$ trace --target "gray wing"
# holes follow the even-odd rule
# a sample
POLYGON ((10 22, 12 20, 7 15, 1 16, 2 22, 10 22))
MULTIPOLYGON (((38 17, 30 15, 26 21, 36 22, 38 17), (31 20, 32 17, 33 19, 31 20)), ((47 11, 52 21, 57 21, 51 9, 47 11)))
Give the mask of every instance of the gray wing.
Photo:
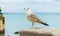
POLYGON ((35 14, 31 14, 31 17, 34 22, 38 22, 38 23, 42 22, 40 18, 36 15, 35 14))

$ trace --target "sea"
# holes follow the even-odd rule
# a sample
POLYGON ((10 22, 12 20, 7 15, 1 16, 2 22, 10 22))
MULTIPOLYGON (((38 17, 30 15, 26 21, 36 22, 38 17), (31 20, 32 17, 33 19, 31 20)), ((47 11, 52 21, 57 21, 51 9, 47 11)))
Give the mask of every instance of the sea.
MULTIPOLYGON (((32 25, 32 23, 26 19, 26 14, 24 13, 4 13, 5 21, 5 36, 9 36, 7 35, 12 36, 19 36, 21 34, 13 34, 17 31, 20 32, 22 30, 26 29, 30 29, 32 25)), ((40 19, 48 24, 50 26, 47 27, 39 23, 35 23, 34 27, 44 28, 42 27, 47 28, 60 28, 60 13, 34 13, 38 16, 39 16, 40 19)))

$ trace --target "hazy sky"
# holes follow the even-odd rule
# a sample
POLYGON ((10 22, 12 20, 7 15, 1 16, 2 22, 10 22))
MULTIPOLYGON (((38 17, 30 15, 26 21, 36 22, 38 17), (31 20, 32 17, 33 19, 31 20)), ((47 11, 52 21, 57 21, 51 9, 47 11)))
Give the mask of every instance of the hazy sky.
POLYGON ((4 13, 8 12, 9 13, 24 13, 24 9, 22 8, 27 7, 33 8, 32 9, 32 11, 37 12, 55 12, 60 13, 60 0, 0 0, 0 5, 2 8, 2 12, 4 13))

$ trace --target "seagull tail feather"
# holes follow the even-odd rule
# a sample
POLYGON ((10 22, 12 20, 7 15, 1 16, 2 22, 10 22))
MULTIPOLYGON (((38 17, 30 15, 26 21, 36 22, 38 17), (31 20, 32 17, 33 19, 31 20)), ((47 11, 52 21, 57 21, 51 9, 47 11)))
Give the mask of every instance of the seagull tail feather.
POLYGON ((41 22, 41 24, 48 26, 50 26, 46 23, 41 22))

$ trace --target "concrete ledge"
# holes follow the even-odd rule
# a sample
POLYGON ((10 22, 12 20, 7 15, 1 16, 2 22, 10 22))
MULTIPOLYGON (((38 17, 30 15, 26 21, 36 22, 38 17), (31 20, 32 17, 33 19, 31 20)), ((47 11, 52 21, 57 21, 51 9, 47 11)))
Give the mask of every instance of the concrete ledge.
POLYGON ((41 28, 39 29, 31 29, 21 30, 19 34, 21 35, 19 36, 60 36, 60 29, 54 28, 49 29, 51 28, 41 28))

